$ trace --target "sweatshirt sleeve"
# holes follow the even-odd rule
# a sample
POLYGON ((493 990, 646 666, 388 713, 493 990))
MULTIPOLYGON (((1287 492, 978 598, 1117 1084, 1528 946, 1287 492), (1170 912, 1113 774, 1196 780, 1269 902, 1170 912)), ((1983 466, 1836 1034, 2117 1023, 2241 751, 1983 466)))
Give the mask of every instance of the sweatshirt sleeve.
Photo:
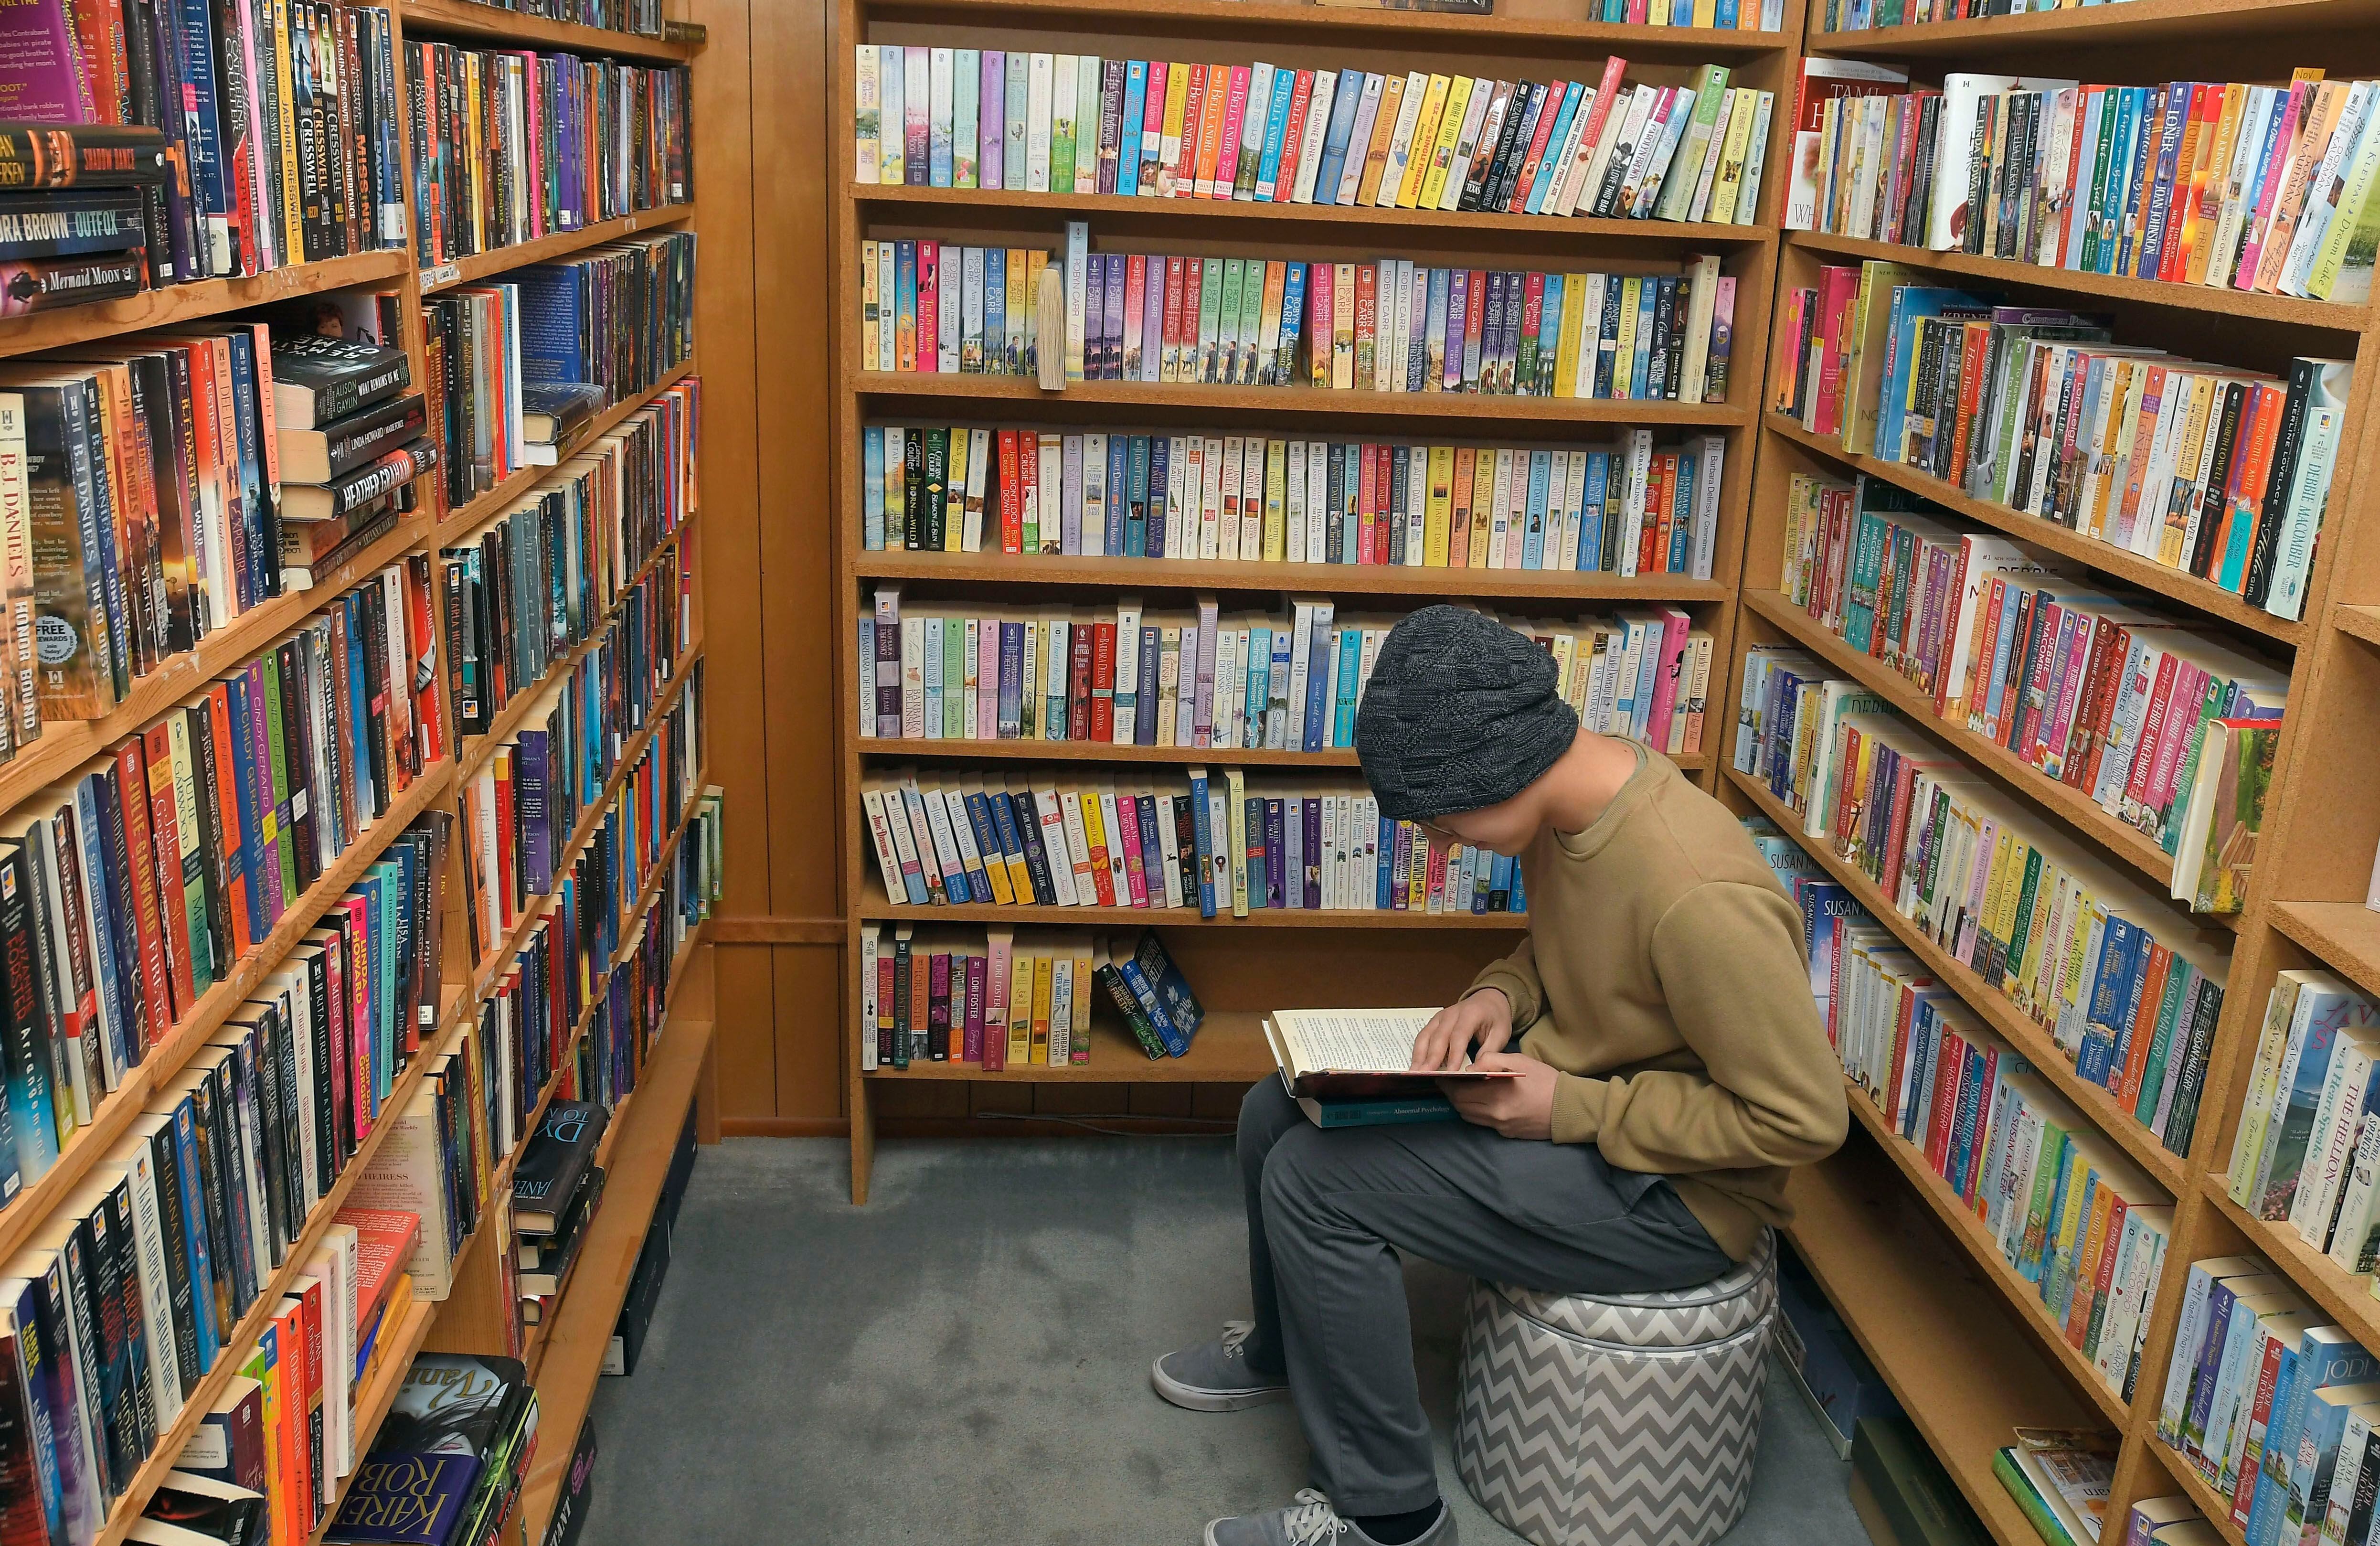
POLYGON ((1494 988, 1504 993, 1512 1006, 1512 1046, 1517 1047, 1521 1035, 1543 1014, 1544 990, 1535 958, 1534 941, 1526 938, 1512 955, 1485 968, 1463 992, 1465 997, 1485 988, 1494 988))
POLYGON ((1797 916, 1783 896, 1752 884, 1729 882, 1701 884, 1673 904, 1653 931, 1652 958, 1679 1032, 1708 1073, 1650 1070, 1608 1080, 1563 1075, 1556 1092, 1552 1137, 1559 1142, 1597 1141, 1610 1163, 1624 1169, 1671 1175, 1810 1163, 1833 1151, 1846 1136, 1848 1114, 1840 1067, 1808 989, 1797 916))

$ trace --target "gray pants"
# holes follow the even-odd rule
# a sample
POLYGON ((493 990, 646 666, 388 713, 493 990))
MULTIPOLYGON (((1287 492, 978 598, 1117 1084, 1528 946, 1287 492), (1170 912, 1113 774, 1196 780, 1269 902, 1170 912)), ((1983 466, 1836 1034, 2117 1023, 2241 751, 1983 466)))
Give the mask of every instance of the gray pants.
POLYGON ((1428 1424, 1417 1389, 1400 1250, 1487 1279, 1540 1291, 1645 1292, 1687 1287, 1723 1274, 1732 1264, 1662 1177, 1612 1169, 1595 1146, 1511 1139, 1466 1122, 1322 1129, 1309 1124, 1276 1077, 1263 1079, 1246 1095, 1236 1137, 1246 1200, 1255 1331, 1245 1348, 1252 1368, 1285 1372, 1312 1455, 1312 1482, 1346 1516, 1400 1513, 1425 1507, 1439 1494, 1428 1424))

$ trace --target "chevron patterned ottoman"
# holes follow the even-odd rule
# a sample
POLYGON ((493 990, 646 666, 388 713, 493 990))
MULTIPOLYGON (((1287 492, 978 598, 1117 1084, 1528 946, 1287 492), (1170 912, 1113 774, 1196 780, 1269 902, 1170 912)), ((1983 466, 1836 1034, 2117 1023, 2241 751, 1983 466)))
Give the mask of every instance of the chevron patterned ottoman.
POLYGON ((1465 1486, 1490 1515, 1539 1546, 1708 1546, 1734 1524, 1748 1502, 1777 1299, 1774 1239, 1766 1234, 1747 1263, 1719 1279, 1687 1290, 1634 1296, 1549 1295, 1475 1281, 1469 1295, 1461 1366, 1456 1458, 1465 1486))

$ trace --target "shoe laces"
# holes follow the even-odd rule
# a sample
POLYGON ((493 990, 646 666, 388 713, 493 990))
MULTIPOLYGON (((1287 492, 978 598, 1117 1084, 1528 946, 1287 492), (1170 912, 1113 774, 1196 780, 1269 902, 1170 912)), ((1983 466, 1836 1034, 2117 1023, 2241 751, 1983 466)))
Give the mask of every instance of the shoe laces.
POLYGON ((1224 1323, 1223 1333, 1220 1345, 1222 1355, 1227 1358, 1237 1358, 1244 1356, 1244 1345, 1254 1332, 1254 1322, 1250 1321, 1231 1321, 1224 1323))
POLYGON ((1290 1508, 1284 1511, 1283 1528, 1288 1546, 1326 1546, 1352 1531, 1354 1527, 1340 1516, 1323 1493, 1311 1488, 1297 1492, 1290 1508))

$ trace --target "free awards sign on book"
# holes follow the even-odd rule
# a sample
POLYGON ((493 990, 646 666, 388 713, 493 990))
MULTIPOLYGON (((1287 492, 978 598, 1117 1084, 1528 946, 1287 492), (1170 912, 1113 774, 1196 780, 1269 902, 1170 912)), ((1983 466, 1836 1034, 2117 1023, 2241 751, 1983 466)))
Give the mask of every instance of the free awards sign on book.
POLYGON ((1456 1119, 1441 1088, 1445 1081, 1480 1081, 1518 1077, 1512 1071, 1472 1068, 1427 1073, 1413 1071, 1414 1047, 1418 1035, 1439 1012, 1438 1008, 1276 1010, 1263 1027, 1285 1088, 1312 1122, 1322 1127, 1456 1119))

